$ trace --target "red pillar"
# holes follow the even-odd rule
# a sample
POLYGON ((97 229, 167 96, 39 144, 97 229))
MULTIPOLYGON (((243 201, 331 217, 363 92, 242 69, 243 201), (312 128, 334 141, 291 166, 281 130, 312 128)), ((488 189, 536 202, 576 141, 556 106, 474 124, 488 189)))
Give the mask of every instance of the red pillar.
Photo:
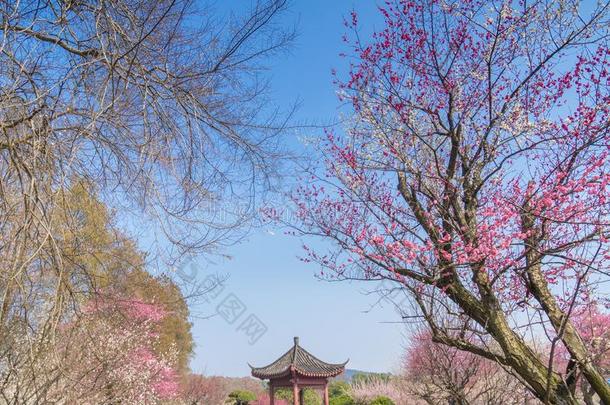
POLYGON ((329 405, 329 399, 328 386, 328 382, 326 382, 324 388, 324 405, 329 405))
POLYGON ((295 380, 293 383, 293 404, 295 405, 299 405, 299 392, 298 385, 295 378, 295 380))
POLYGON ((269 391, 270 405, 274 405, 274 389, 272 384, 270 381, 269 386, 269 391))

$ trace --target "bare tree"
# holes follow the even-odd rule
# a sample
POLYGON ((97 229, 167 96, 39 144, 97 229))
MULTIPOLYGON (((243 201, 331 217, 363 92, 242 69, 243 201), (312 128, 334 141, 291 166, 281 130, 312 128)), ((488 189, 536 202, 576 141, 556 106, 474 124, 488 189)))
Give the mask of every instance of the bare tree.
MULTIPOLYGON (((12 372, 7 356, 26 340, 30 357, 42 352, 56 328, 83 299, 82 295, 95 286, 93 267, 106 265, 95 253, 87 263, 79 261, 73 251, 75 244, 82 251, 90 250, 88 236, 71 238, 82 219, 82 209, 72 204, 70 188, 78 181, 86 182, 115 213, 115 219, 137 218, 150 224, 148 239, 161 239, 160 244, 174 258, 188 252, 211 250, 235 236, 252 216, 254 203, 267 186, 278 154, 277 137, 284 123, 265 100, 266 84, 261 74, 265 57, 283 49, 294 36, 275 22, 286 7, 286 0, 255 1, 246 16, 221 19, 209 9, 197 9, 190 0, 32 1, 0 1, 0 287, 0 352, 0 378, 12 372)), ((31 402, 42 401, 48 380, 33 383, 31 402)))

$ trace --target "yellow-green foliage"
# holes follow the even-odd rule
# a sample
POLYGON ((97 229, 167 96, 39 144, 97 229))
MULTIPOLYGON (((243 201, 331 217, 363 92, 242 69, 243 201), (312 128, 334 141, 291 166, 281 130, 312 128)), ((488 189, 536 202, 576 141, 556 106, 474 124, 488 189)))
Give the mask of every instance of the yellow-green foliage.
POLYGON ((181 291, 171 279, 165 276, 153 276, 145 270, 144 255, 136 246, 135 242, 117 230, 111 214, 103 203, 96 197, 93 187, 85 181, 77 180, 68 191, 61 195, 59 208, 55 217, 60 225, 61 235, 57 235, 65 265, 68 269, 70 285, 79 287, 79 291, 84 291, 80 299, 86 300, 92 293, 110 288, 146 302, 160 304, 168 314, 159 325, 159 341, 157 351, 162 354, 171 348, 177 351, 177 369, 184 374, 188 369, 188 362, 193 350, 193 339, 190 331, 189 310, 181 291))

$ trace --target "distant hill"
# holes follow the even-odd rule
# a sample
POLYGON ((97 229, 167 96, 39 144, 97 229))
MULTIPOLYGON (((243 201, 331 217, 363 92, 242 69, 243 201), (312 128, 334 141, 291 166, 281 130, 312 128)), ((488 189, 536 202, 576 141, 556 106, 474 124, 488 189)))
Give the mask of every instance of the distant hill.
POLYGON ((356 375, 363 375, 367 377, 374 377, 387 378, 390 374, 385 373, 381 373, 371 372, 354 369, 346 369, 344 373, 333 379, 337 381, 341 381, 352 382, 353 377, 356 375))

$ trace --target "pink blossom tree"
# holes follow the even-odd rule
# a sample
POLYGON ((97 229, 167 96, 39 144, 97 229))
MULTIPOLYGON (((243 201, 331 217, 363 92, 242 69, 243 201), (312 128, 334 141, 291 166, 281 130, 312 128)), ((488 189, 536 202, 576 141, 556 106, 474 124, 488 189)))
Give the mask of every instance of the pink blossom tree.
POLYGON ((567 370, 556 370, 531 342, 546 336, 556 336, 595 393, 610 404, 610 388, 570 316, 592 295, 605 301, 597 285, 608 278, 610 267, 609 191, 610 51, 608 46, 609 4, 571 2, 475 0, 453 1, 427 0, 392 0, 380 8, 385 26, 368 36, 361 33, 356 12, 346 22, 351 60, 348 79, 337 79, 342 99, 352 104, 354 115, 344 137, 329 132, 322 148, 326 163, 325 171, 310 170, 294 196, 300 220, 296 226, 299 233, 331 240, 338 249, 325 252, 307 246, 304 260, 319 262, 331 277, 390 281, 406 292, 429 327, 433 340, 483 357, 511 369, 537 398, 552 404, 578 402, 566 381, 567 370))
POLYGON ((447 403, 452 404, 484 404, 488 405, 527 404, 529 400, 533 400, 516 378, 508 373, 496 363, 471 353, 440 343, 433 342, 431 334, 428 330, 418 330, 412 337, 405 354, 404 365, 405 386, 408 392, 429 404, 447 403))
POLYGON ((79 317, 61 329, 61 336, 58 346, 50 351, 60 359, 64 372, 56 391, 59 398, 77 403, 88 404, 115 402, 126 403, 153 404, 161 400, 176 399, 180 392, 179 376, 175 366, 175 353, 156 353, 155 346, 158 342, 158 325, 167 314, 161 306, 114 294, 107 293, 98 296, 87 303, 79 317))
POLYGON ((610 313, 604 312, 596 305, 591 305, 581 309, 580 311, 576 313, 573 320, 586 344, 592 357, 592 361, 602 370, 610 376, 610 313))
POLYGON ((197 374, 189 374, 185 379, 182 386, 180 396, 183 402, 188 405, 208 404, 213 404, 215 403, 222 404, 225 400, 227 396, 226 388, 224 383, 220 377, 208 377, 197 374))
MULTIPOLYGON (((610 314, 603 312, 598 305, 592 302, 588 305, 579 308, 573 313, 572 321, 582 337, 591 357, 591 361, 606 375, 610 375, 610 314)), ((590 405, 595 404, 595 393, 591 386, 580 378, 579 371, 566 348, 560 342, 556 347, 552 344, 559 340, 556 337, 551 344, 549 351, 554 355, 556 364, 561 367, 566 367, 567 370, 572 370, 568 380, 573 388, 579 385, 585 404, 590 405)))

